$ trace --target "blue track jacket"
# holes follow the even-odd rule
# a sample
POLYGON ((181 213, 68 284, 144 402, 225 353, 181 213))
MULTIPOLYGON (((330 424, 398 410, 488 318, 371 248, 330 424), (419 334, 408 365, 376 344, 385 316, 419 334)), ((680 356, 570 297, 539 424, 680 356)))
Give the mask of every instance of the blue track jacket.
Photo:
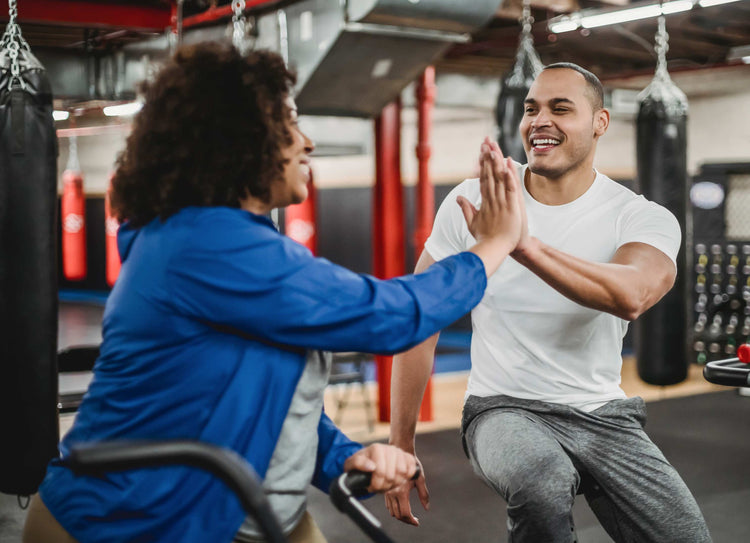
MULTIPOLYGON (((186 208, 165 221, 157 219, 137 230, 123 224, 117 238, 123 264, 119 278, 108 299, 103 320, 103 341, 91 384, 73 426, 59 447, 63 458, 73 443, 118 439, 194 439, 230 448, 245 458, 262 478, 265 474, 305 361, 305 349, 396 353, 417 344, 471 310, 483 296, 487 278, 481 260, 473 253, 462 253, 432 265, 425 273, 385 281, 354 273, 311 254, 307 249, 277 232, 269 219, 238 209, 219 207, 186 208)), ((230 542, 245 516, 236 497, 217 479, 198 469, 171 467, 113 473, 103 477, 76 476, 54 459, 39 491, 44 502, 63 527, 79 542, 230 542)), ((319 441, 316 471, 312 483, 324 490, 342 472, 345 459, 362 447, 342 434, 322 412, 318 430, 319 441)))

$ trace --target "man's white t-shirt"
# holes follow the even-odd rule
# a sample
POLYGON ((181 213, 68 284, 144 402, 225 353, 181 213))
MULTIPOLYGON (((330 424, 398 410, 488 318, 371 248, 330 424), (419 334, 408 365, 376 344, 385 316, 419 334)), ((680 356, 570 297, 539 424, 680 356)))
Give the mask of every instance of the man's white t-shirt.
MULTIPOLYGON (((490 278, 484 297, 472 312, 471 370, 466 394, 483 397, 501 394, 516 397, 570 405, 587 411, 595 409, 608 401, 626 397, 620 386, 622 340, 629 322, 608 313, 584 307, 560 294, 528 269, 509 256, 490 278)), ((674 262, 680 247, 681 235, 678 220, 668 211, 597 172, 595 180, 589 189, 575 201, 559 206, 544 205, 534 199, 523 187, 529 233, 551 247, 588 261, 609 262, 620 246, 632 242, 647 243, 663 252, 674 262)), ((478 208, 481 199, 478 179, 468 179, 453 189, 439 208, 431 235, 425 243, 425 249, 436 261, 466 249, 475 243, 455 198, 461 194, 478 208)), ((519 166, 519 179, 524 179, 527 166, 519 166)))

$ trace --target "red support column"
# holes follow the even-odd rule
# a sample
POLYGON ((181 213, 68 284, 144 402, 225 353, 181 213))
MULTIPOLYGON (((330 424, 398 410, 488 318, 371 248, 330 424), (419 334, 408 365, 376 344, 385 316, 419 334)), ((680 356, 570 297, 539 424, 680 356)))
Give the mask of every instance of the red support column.
MULTIPOLYGON (((373 271, 377 277, 386 279, 405 274, 405 249, 403 197, 400 164, 400 99, 384 107, 379 117, 375 119, 375 153, 376 179, 373 198, 373 271)), ((378 391, 378 421, 385 422, 390 421, 390 391, 392 356, 376 356, 378 391)))
MULTIPOLYGON (((430 139, 432 123, 432 112, 434 105, 436 92, 434 67, 428 66, 424 71, 419 79, 415 90, 418 113, 418 142, 416 148, 416 154, 418 161, 418 177, 416 189, 416 214, 414 238, 415 255, 420 255, 431 232, 435 213, 434 190, 430 179, 429 164, 431 153, 430 139)), ((427 384, 424 394, 419 416, 420 421, 433 421, 432 404, 432 379, 427 384)))

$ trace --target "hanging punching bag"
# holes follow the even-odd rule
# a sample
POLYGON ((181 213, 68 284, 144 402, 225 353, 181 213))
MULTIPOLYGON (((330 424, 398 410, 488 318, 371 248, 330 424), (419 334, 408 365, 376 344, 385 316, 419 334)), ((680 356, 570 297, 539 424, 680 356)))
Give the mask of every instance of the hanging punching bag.
POLYGON ((527 159, 519 131, 519 126, 523 116, 524 101, 531 85, 544 66, 533 46, 533 38, 531 34, 531 26, 532 20, 528 0, 524 0, 522 22, 523 26, 515 62, 510 71, 503 76, 496 109, 496 120, 498 127, 498 143, 503 153, 520 163, 526 163, 527 159))
POLYGON ((637 172, 641 192, 647 198, 669 209, 678 219, 683 237, 683 245, 677 259, 677 281, 665 297, 635 322, 635 336, 638 374, 646 383, 657 385, 669 385, 681 382, 687 377, 688 364, 687 349, 687 302, 685 277, 687 268, 685 247, 687 202, 686 132, 687 112, 687 100, 684 94, 671 80, 666 68, 667 35, 664 26, 664 18, 660 17, 657 38, 658 63, 654 79, 639 96, 639 109, 637 119, 637 172))
POLYGON ((107 284, 112 287, 120 273, 121 263, 117 245, 117 234, 119 227, 119 223, 115 217, 111 214, 111 203, 110 199, 112 176, 110 176, 109 186, 105 195, 105 272, 107 284))
POLYGON ((11 0, 10 18, 3 37, 0 52, 0 346, 0 419, 3 423, 0 451, 0 492, 27 496, 35 492, 45 473, 48 461, 57 455, 58 431, 57 404, 57 290, 56 239, 57 199, 56 173, 57 143, 54 126, 51 89, 43 67, 31 53, 17 26, 15 0, 11 0))
POLYGON ((87 274, 86 226, 85 213, 85 196, 83 188, 83 176, 78 159, 76 135, 69 138, 69 156, 67 165, 62 177, 63 183, 63 191, 61 202, 62 238, 61 242, 63 275, 67 280, 78 281, 85 279, 87 274))

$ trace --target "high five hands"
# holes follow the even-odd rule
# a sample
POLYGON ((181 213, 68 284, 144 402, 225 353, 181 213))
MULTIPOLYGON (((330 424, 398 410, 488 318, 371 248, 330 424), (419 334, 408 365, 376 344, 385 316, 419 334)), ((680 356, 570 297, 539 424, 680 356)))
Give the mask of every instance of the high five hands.
POLYGON ((511 158, 505 158, 496 142, 486 137, 481 146, 480 155, 480 192, 482 201, 478 209, 462 195, 457 198, 457 202, 461 209, 470 232, 478 242, 469 250, 476 253, 483 260, 488 276, 495 271, 505 257, 514 251, 528 239, 528 233, 523 195, 515 166, 511 158))

